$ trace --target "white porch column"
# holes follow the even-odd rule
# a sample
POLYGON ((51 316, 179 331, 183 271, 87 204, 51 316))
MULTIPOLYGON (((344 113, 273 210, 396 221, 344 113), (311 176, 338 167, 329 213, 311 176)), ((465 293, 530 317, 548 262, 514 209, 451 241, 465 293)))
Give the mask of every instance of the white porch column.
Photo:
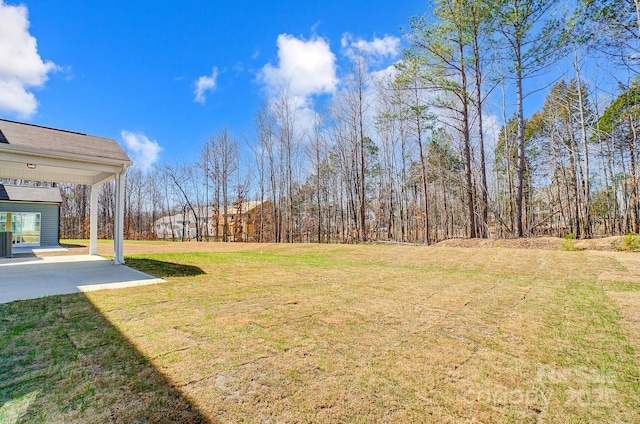
POLYGON ((116 173, 115 188, 115 208, 114 231, 114 264, 124 264, 123 242, 124 232, 124 206, 125 184, 125 178, 124 171, 116 173))
POLYGON ((97 218, 98 214, 98 191, 100 184, 95 184, 91 186, 90 213, 90 255, 98 255, 97 241, 98 227, 98 222, 97 218))

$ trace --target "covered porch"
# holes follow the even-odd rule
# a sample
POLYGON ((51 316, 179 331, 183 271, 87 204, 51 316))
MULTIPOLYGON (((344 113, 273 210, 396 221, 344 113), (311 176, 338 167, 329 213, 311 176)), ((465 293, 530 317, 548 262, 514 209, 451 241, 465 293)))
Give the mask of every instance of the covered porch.
POLYGON ((114 265, 124 264, 123 240, 124 226, 124 205, 125 171, 133 163, 115 140, 69 131, 0 119, 0 178, 59 183, 83 184, 91 186, 90 211, 90 255, 97 255, 98 215, 98 192, 100 185, 115 179, 114 242, 114 265))

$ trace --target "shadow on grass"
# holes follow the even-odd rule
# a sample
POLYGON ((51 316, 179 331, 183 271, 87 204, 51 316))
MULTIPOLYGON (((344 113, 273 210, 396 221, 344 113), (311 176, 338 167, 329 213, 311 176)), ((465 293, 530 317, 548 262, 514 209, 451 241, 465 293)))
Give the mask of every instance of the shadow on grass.
POLYGON ((172 277, 177 277, 196 276, 206 274, 201 268, 195 266, 175 263, 146 258, 126 257, 125 260, 126 265, 130 267, 159 278, 172 277))
POLYGON ((86 244, 68 243, 66 243, 60 242, 59 245, 64 248, 85 248, 89 246, 86 244))
POLYGON ((155 423, 160 422, 205 423, 212 422, 204 416, 121 334, 101 314, 82 293, 0 304, 0 422, 120 422, 155 423))

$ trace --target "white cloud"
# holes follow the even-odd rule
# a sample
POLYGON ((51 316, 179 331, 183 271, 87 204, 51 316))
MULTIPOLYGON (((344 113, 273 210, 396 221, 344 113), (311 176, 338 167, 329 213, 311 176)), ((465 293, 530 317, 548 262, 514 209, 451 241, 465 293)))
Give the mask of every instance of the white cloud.
POLYGON ((14 6, 5 4, 0 0, 0 111, 12 113, 24 118, 28 118, 36 112, 38 103, 31 89, 42 87, 48 78, 48 73, 59 69, 52 61, 43 62, 37 51, 37 41, 29 32, 28 9, 22 5, 14 6))
POLYGON ((197 79, 195 83, 196 87, 195 92, 194 90, 195 97, 194 101, 199 103, 204 104, 206 100, 205 94, 207 91, 211 91, 215 90, 216 86, 216 82, 218 74, 218 70, 217 67, 213 67, 211 76, 202 76, 197 79))
POLYGON ((163 150, 155 140, 151 140, 141 133, 130 132, 126 130, 122 130, 121 135, 128 153, 134 162, 134 166, 141 170, 145 174, 159 158, 159 153, 163 150))
POLYGON ((258 74, 258 81, 265 85, 267 93, 274 105, 283 100, 287 101, 294 115, 296 137, 300 138, 305 133, 312 129, 315 118, 313 96, 324 94, 334 94, 337 89, 338 79, 336 75, 336 57, 330 48, 328 40, 314 35, 309 40, 282 33, 277 39, 278 53, 278 64, 266 64, 258 74))
POLYGON ((391 82, 395 79, 398 74, 398 70, 394 64, 380 70, 370 72, 370 77, 373 82, 382 82, 384 81, 391 82))
POLYGON ((349 33, 344 33, 341 42, 341 46, 347 56, 353 56, 361 54, 366 54, 372 59, 376 61, 388 58, 395 58, 400 54, 401 48, 401 41, 398 37, 386 35, 382 38, 374 37, 372 41, 367 41, 360 38, 356 39, 349 33))
POLYGON ((320 37, 315 36, 308 40, 281 33, 277 38, 278 54, 278 65, 267 64, 263 67, 258 76, 259 81, 265 84, 269 93, 273 94, 287 87, 292 95, 302 98, 306 102, 310 96, 321 94, 331 94, 335 92, 337 83, 336 70, 336 57, 331 51, 328 41, 320 37))

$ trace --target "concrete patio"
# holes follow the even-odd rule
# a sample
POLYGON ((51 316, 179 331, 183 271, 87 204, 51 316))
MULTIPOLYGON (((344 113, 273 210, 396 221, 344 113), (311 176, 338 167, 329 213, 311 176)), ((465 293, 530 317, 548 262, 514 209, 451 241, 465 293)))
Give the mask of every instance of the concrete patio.
POLYGON ((112 261, 99 256, 85 255, 0 258, 0 303, 36 298, 53 295, 66 294, 106 289, 114 289, 160 283, 165 281, 122 265, 115 265, 112 261))

